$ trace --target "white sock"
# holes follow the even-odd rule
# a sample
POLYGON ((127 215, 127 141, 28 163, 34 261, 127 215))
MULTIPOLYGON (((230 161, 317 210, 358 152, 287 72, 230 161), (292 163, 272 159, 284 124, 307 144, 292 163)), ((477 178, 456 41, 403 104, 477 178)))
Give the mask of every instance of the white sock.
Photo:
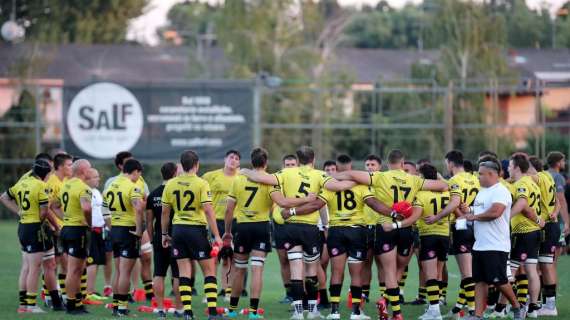
POLYGON ((546 306, 552 309, 555 308, 556 302, 556 297, 547 297, 546 300, 546 306))
POLYGON ((440 306, 439 303, 437 304, 430 304, 429 306, 429 310, 437 311, 439 314, 440 310, 440 306))

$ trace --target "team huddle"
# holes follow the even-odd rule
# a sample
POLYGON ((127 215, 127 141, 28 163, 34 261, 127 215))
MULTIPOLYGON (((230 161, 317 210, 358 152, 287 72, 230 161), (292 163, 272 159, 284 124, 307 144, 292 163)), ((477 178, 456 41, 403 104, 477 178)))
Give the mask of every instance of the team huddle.
POLYGON ((144 166, 128 152, 117 153, 115 164, 121 172, 106 182, 102 194, 98 190, 100 176, 87 159, 75 159, 64 152, 56 155, 38 154, 31 170, 1 196, 0 201, 20 218, 18 230, 23 260, 19 281, 20 297, 19 313, 44 313, 36 304, 40 274, 43 280, 42 298, 48 307, 72 315, 88 314, 84 304, 102 304, 103 297, 94 290, 98 266, 105 266, 105 296, 112 296, 110 307, 114 316, 128 316, 132 291, 142 279, 147 300, 154 299, 156 317, 166 318, 168 313, 184 319, 196 319, 192 307, 197 266, 203 274, 208 319, 239 318, 239 297, 249 295, 248 319, 264 318, 260 306, 265 260, 274 247, 277 252, 285 293, 284 303, 292 305, 291 319, 341 319, 341 292, 346 267, 350 278, 351 319, 403 319, 402 304, 428 305, 421 320, 503 318, 523 319, 557 315, 556 299, 558 247, 569 230, 568 208, 564 196, 564 154, 551 152, 546 159, 548 172, 539 158, 516 152, 503 164, 493 152, 481 152, 475 167, 456 149, 445 154, 445 172, 440 173, 428 160, 408 162, 400 150, 392 150, 387 157, 386 171, 380 156, 367 156, 364 171, 354 170, 351 157, 342 153, 335 161, 326 161, 322 171, 315 168, 315 152, 309 147, 301 147, 293 154, 284 156, 281 170, 273 174, 267 173, 269 153, 260 147, 251 151, 250 166, 243 166, 240 152, 233 150, 226 152, 223 168, 198 176, 200 167, 198 154, 189 150, 181 154, 179 163, 166 162, 161 168, 163 183, 151 192, 142 177, 144 166), (458 299, 448 313, 443 315, 439 307, 447 304, 448 273, 446 264, 449 255, 455 256, 461 275, 458 299), (416 254, 420 271, 418 295, 414 302, 404 302, 403 294, 409 263, 416 254), (170 268, 175 301, 170 311, 165 302, 165 279, 170 268), (377 315, 366 315, 361 306, 373 296, 377 297, 377 315), (371 280, 374 261, 377 268, 378 281, 371 280), (230 305, 226 308, 218 308, 218 296, 230 305), (372 282, 378 282, 378 292, 371 293, 372 282))

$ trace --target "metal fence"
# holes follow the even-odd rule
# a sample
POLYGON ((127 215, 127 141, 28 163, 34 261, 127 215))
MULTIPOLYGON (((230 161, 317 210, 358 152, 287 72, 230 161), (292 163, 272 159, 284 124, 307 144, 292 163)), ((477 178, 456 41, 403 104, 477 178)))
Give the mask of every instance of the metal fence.
MULTIPOLYGON (((543 158, 552 149, 570 153, 570 85, 554 85, 529 79, 523 81, 489 79, 469 82, 452 81, 443 85, 434 81, 412 80, 366 84, 335 83, 317 86, 312 84, 294 84, 271 88, 258 84, 255 89, 252 122, 244 126, 244 130, 253 130, 253 145, 262 145, 270 151, 271 169, 279 168, 279 161, 284 154, 292 153, 299 145, 310 145, 315 148, 319 164, 341 153, 348 153, 359 164, 369 153, 384 157, 393 148, 402 149, 410 160, 426 158, 440 165, 445 151, 455 148, 462 150, 468 159, 474 159, 482 149, 494 150, 502 157, 522 149, 543 158)), ((0 188, 4 190, 29 168, 35 154, 40 151, 52 151, 61 147, 61 108, 52 107, 53 100, 57 100, 58 93, 46 94, 45 87, 28 85, 17 92, 26 94, 13 99, 15 105, 0 117, 0 146, 2 150, 0 157, 0 188), (59 116, 54 117, 54 112, 60 112, 59 116)), ((141 159, 148 166, 145 175, 151 186, 161 181, 157 170, 160 162, 141 159)), ((104 178, 116 173, 110 161, 94 161, 95 165, 101 169, 104 178)), ((206 164, 201 171, 221 165, 222 153, 219 161, 206 164)), ((244 155, 243 166, 247 165, 248 155, 244 155)))

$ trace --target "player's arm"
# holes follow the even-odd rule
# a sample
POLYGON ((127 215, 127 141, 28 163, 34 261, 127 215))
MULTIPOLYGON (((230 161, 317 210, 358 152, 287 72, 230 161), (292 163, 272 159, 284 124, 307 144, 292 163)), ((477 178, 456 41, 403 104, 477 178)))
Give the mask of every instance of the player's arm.
POLYGON ((282 217, 286 220, 292 216, 297 215, 306 215, 314 212, 322 208, 326 203, 323 199, 319 198, 318 198, 313 201, 302 205, 298 207, 293 207, 289 209, 282 209, 281 211, 282 217))
MULTIPOLYGON (((171 209, 170 204, 163 202, 162 201, 161 223, 162 244, 163 248, 168 248, 170 244, 170 238, 168 232, 170 225, 170 215, 171 209)), ((164 200, 164 196, 163 194, 163 198, 164 200)))
POLYGON ((215 217, 215 213, 211 202, 207 202, 202 204, 202 207, 205 212, 207 221, 211 231, 215 238, 215 243, 221 244, 222 242, 217 226, 215 217))
POLYGON ((491 221, 496 219, 500 217, 503 213, 506 208, 505 204, 501 203, 493 203, 491 207, 484 212, 478 215, 470 214, 465 215, 465 218, 470 221, 491 221))
POLYGON ((375 197, 369 197, 364 200, 364 201, 366 205, 376 212, 382 215, 388 216, 389 217, 393 217, 392 213, 392 209, 380 201, 375 197))
POLYGON ((267 174, 267 173, 244 168, 240 170, 240 173, 244 175, 250 180, 255 182, 274 186, 279 184, 279 183, 275 175, 267 174))
POLYGON ((357 184, 370 185, 371 185, 372 181, 371 176, 369 172, 363 171, 350 170, 348 171, 338 172, 333 174, 332 176, 337 180, 342 181, 348 180, 356 182, 357 184))
POLYGON ((153 239, 154 229, 153 222, 154 218, 153 211, 147 207, 146 212, 146 230, 150 238, 153 239))
POLYGON ((136 197, 138 198, 132 198, 131 200, 131 204, 133 208, 135 211, 135 218, 136 228, 134 233, 137 237, 141 237, 143 233, 144 215, 144 210, 145 206, 144 201, 142 198, 136 197))
POLYGON ((321 221, 322 224, 326 231, 328 229, 329 219, 328 208, 325 206, 324 206, 319 209, 319 213, 321 221))
POLYGON ((442 192, 447 191, 448 187, 448 185, 445 181, 441 180, 437 180, 426 179, 423 183, 421 190, 427 191, 442 192))
POLYGON ((49 205, 49 209, 53 212, 61 219, 63 219, 63 212, 61 209, 61 203, 59 198, 54 198, 50 201, 49 205))
POLYGON ((536 214, 535 210, 529 207, 528 205, 528 201, 526 197, 519 197, 515 202, 511 210, 511 218, 517 215, 517 214, 521 214, 523 215, 532 221, 533 221, 537 222, 539 218, 536 214))
POLYGON ((80 202, 81 208, 85 218, 87 224, 89 228, 91 228, 92 218, 92 210, 91 199, 87 197, 82 196, 81 198, 80 196, 80 202))
POLYGON ((349 180, 340 181, 333 178, 329 178, 325 183, 324 186, 326 189, 334 192, 343 191, 350 189, 357 185, 357 183, 353 181, 349 180))
POLYGON ((234 212, 236 205, 236 201, 237 200, 232 197, 228 197, 227 199, 225 217, 224 221, 225 225, 225 234, 221 236, 225 237, 224 238, 228 236, 231 236, 231 232, 232 224, 234 216, 234 212))
POLYGON ((275 204, 282 208, 291 208, 301 206, 307 203, 314 201, 316 198, 315 194, 311 193, 306 197, 298 198, 291 198, 285 197, 279 190, 275 190, 270 193, 271 198, 275 204))
MULTIPOLYGON (((459 212, 459 210, 457 210, 459 207, 461 203, 461 196, 458 194, 451 194, 450 202, 448 203, 444 209, 435 215, 431 216, 425 218, 426 224, 432 224, 437 222, 451 214, 453 212, 459 212)), ((429 180, 432 181, 436 181, 434 180, 429 180)))
POLYGON ((13 198, 12 199, 8 193, 9 192, 4 192, 0 197, 0 202, 5 206, 11 211, 16 214, 19 215, 19 208, 17 204, 13 198))
POLYGON ((393 230, 398 229, 409 227, 415 223, 421 216, 423 211, 423 209, 419 207, 413 207, 412 210, 412 214, 407 218, 401 221, 399 221, 391 223, 386 223, 382 224, 382 228, 387 232, 389 232, 393 230))

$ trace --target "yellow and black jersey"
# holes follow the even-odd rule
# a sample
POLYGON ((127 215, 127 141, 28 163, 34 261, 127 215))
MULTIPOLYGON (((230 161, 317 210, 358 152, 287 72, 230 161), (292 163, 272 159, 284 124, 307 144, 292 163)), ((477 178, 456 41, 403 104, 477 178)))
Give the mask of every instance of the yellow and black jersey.
MULTIPOLYGON (((371 186, 375 196, 381 202, 390 207, 395 203, 402 201, 407 201, 412 203, 416 195, 422 188, 425 180, 418 176, 408 174, 402 170, 390 170, 383 172, 376 172, 370 173, 371 179, 371 186)), ((388 222, 392 222, 392 218, 384 215, 376 214, 377 219, 376 223, 380 224, 388 222)))
MULTIPOLYGON (((472 206, 477 195, 479 191, 480 187, 479 179, 471 173, 465 172, 460 172, 449 179, 448 183, 449 187, 449 192, 451 196, 456 195, 460 197, 462 203, 468 206, 472 206)), ((453 222, 455 219, 455 214, 452 214, 450 220, 453 222)))
POLYGON ((48 188, 45 182, 34 176, 30 175, 22 178, 13 186, 7 190, 8 196, 17 203, 19 209, 20 223, 25 224, 41 222, 40 215, 40 208, 48 206, 48 188))
POLYGON ((541 196, 540 206, 541 208, 541 217, 544 221, 549 222, 553 222, 553 219, 550 218, 550 214, 554 212, 556 205, 556 190, 555 183, 551 175, 548 172, 542 171, 537 173, 538 181, 538 185, 540 190, 541 196))
POLYGON ((449 236, 450 231, 449 229, 450 221, 449 217, 442 218, 436 223, 430 225, 426 224, 424 218, 435 215, 446 207, 450 200, 450 192, 445 192, 420 191, 418 192, 412 206, 422 208, 422 214, 420 218, 416 223, 420 236, 434 235, 443 236, 449 236))
POLYGON ((204 174, 201 178, 208 182, 212 194, 213 200, 213 206, 216 216, 216 220, 224 220, 228 193, 233 182, 237 175, 231 176, 226 176, 222 168, 217 170, 211 171, 204 174))
POLYGON ((132 205, 132 201, 137 199, 142 200, 144 197, 144 192, 139 183, 135 183, 126 176, 118 176, 103 192, 104 203, 103 201, 103 207, 107 208, 111 215, 112 226, 121 226, 132 227, 136 226, 136 211, 132 205))
MULTIPOLYGON (((530 208, 534 209, 537 215, 541 216, 541 209, 540 205, 541 199, 540 189, 530 176, 524 176, 514 183, 514 187, 515 193, 513 198, 515 203, 522 198, 526 199, 530 208)), ((511 227, 512 234, 528 233, 529 232, 540 230, 540 228, 536 222, 529 219, 521 213, 517 212, 512 212, 511 227)))
MULTIPOLYGON (((296 197, 299 198, 308 196, 309 193, 319 194, 326 181, 331 178, 327 176, 323 171, 317 170, 309 166, 305 165, 300 167, 286 168, 274 174, 278 181, 278 185, 273 188, 270 192, 281 192, 285 197, 290 198, 296 197)), ((301 223, 317 225, 319 218, 319 212, 316 211, 306 215, 297 215, 290 218, 285 222, 289 223, 301 223)))
POLYGON ((81 204, 81 200, 92 202, 92 193, 91 188, 80 179, 78 178, 71 178, 66 180, 60 190, 59 200, 62 207, 64 216, 63 223, 64 226, 88 226, 81 204))
POLYGON ((235 211, 234 215, 238 223, 251 222, 260 222, 269 221, 271 211, 273 204, 270 194, 272 186, 261 184, 248 180, 246 176, 240 175, 235 178, 230 189, 228 196, 236 201, 235 211))
POLYGON ((209 185, 207 181, 193 174, 184 174, 168 181, 165 186, 162 196, 162 205, 170 207, 174 212, 172 225, 208 225, 203 207, 203 204, 212 202, 212 197, 209 185))
POLYGON ((362 185, 358 185, 348 190, 335 192, 322 188, 318 197, 324 201, 327 205, 329 214, 329 227, 342 226, 346 226, 367 225, 366 217, 364 209, 366 207, 365 200, 374 196, 369 187, 362 185))
MULTIPOLYGON (((48 196, 50 202, 57 200, 60 193, 61 188, 63 184, 67 179, 61 180, 59 178, 56 174, 52 173, 49 177, 47 181, 48 190, 49 190, 48 196)), ((60 227, 64 226, 63 225, 63 221, 58 217, 54 213, 54 217, 60 227)))

